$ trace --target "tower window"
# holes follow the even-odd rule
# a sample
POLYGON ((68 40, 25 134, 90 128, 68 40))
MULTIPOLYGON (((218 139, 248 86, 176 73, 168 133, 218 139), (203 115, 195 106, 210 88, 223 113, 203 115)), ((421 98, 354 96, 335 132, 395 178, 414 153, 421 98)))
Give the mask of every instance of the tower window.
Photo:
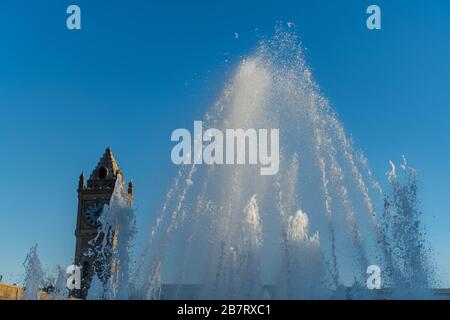
POLYGON ((108 169, 105 167, 101 167, 99 170, 98 177, 101 179, 105 179, 108 175, 108 169))

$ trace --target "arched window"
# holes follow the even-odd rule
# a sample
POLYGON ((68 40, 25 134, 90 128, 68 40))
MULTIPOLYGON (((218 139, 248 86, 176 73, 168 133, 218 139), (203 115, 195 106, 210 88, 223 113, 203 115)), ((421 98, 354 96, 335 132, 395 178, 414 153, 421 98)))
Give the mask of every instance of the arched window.
POLYGON ((99 171, 98 175, 99 179, 105 179, 108 175, 108 169, 105 167, 101 167, 99 170, 99 171))

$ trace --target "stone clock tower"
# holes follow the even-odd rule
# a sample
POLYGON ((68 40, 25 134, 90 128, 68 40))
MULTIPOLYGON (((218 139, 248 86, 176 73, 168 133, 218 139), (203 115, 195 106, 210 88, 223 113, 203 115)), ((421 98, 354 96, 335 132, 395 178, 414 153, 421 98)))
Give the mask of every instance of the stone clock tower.
MULTIPOLYGON (((104 206, 109 204, 119 173, 123 178, 123 174, 116 161, 111 149, 107 148, 99 162, 87 181, 86 185, 85 178, 82 173, 79 179, 78 190, 78 208, 76 228, 75 234, 76 238, 75 265, 81 266, 81 290, 73 293, 74 296, 84 299, 86 297, 94 271, 98 274, 102 267, 99 263, 99 260, 90 248, 92 248, 92 240, 96 238, 100 224, 98 220, 103 211, 104 206)), ((131 204, 133 200, 133 182, 128 183, 128 190, 124 186, 123 190, 127 190, 123 195, 131 204)))

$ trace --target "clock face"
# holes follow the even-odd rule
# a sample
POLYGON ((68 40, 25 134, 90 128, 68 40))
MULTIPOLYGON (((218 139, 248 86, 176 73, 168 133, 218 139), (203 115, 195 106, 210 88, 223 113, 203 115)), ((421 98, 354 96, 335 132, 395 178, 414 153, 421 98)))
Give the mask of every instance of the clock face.
POLYGON ((85 216, 85 220, 90 226, 97 227, 100 225, 99 218, 103 211, 104 205, 105 204, 95 203, 91 203, 86 210, 85 216))

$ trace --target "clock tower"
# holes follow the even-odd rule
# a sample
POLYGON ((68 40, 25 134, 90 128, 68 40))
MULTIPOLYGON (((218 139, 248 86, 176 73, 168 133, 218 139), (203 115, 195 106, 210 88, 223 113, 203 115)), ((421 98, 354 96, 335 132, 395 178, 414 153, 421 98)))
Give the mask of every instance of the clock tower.
MULTIPOLYGON (((102 269, 101 261, 90 248, 95 245, 93 242, 97 235, 100 225, 99 218, 103 211, 104 206, 108 205, 113 194, 119 174, 122 176, 122 183, 124 183, 123 174, 116 161, 111 149, 108 147, 90 176, 86 183, 83 172, 79 178, 78 191, 78 209, 75 235, 76 239, 75 264, 81 268, 81 290, 74 292, 74 296, 85 299, 95 270, 98 275, 102 269)), ((123 195, 131 204, 133 201, 133 183, 129 181, 128 188, 123 187, 123 190, 128 190, 123 195)))

